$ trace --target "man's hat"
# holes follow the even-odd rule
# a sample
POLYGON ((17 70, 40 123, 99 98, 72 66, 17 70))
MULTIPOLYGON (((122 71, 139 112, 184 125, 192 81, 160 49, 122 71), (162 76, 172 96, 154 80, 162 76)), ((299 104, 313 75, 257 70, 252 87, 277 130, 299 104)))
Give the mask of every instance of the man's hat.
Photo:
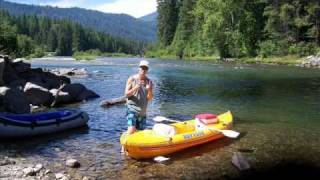
POLYGON ((149 62, 145 60, 141 60, 139 64, 139 67, 144 66, 149 67, 149 62))

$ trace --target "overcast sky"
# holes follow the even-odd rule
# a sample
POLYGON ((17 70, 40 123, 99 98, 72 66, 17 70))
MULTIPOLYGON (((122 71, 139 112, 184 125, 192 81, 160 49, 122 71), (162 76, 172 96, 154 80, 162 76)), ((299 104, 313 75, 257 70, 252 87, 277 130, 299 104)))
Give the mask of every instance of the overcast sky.
POLYGON ((108 13, 123 13, 128 14, 135 17, 140 17, 151 13, 156 11, 156 9, 157 5, 156 0, 5 0, 8 1, 15 2, 25 4, 43 5, 47 5, 61 7, 65 8, 68 7, 77 7, 89 9, 97 10, 108 13))

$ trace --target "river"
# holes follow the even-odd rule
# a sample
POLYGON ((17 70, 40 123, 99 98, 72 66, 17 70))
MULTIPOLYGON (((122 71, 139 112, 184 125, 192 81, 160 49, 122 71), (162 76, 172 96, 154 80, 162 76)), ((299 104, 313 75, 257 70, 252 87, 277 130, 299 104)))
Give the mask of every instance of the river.
POLYGON ((40 162, 51 168, 53 172, 66 171, 75 177, 84 176, 100 179, 108 178, 113 179, 192 179, 221 178, 225 179, 239 177, 240 173, 231 163, 233 153, 241 151, 248 159, 251 166, 256 171, 261 173, 268 169, 284 164, 289 163, 308 165, 315 168, 320 168, 320 71, 316 69, 308 69, 296 67, 259 65, 227 64, 218 64, 210 62, 167 60, 150 59, 150 67, 149 76, 154 82, 154 98, 148 109, 148 128, 153 127, 152 117, 160 115, 181 120, 188 120, 196 114, 204 112, 221 113, 230 110, 235 118, 234 129, 242 133, 239 139, 233 140, 226 138, 204 145, 182 151, 168 156, 170 160, 164 163, 157 163, 150 160, 138 161, 120 155, 119 135, 127 128, 125 117, 125 105, 119 105, 108 108, 103 108, 98 105, 101 100, 119 97, 123 94, 127 78, 138 71, 137 65, 140 59, 132 58, 102 58, 92 61, 72 61, 59 59, 55 60, 32 60, 32 67, 51 68, 71 67, 87 69, 90 75, 86 77, 71 77, 72 82, 79 82, 99 94, 101 98, 69 106, 79 108, 89 113, 90 119, 86 128, 18 141, 2 142, 0 153, 13 153, 27 162, 35 163, 40 162), (70 157, 76 158, 82 164, 79 169, 66 169, 64 165, 65 160, 70 157))

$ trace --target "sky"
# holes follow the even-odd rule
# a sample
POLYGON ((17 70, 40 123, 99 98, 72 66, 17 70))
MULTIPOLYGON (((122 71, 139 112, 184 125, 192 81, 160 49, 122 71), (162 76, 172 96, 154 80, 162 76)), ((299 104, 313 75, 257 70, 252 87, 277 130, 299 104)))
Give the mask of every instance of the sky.
POLYGON ((101 11, 107 13, 121 13, 128 14, 132 16, 137 18, 151 13, 155 12, 156 10, 157 5, 156 0, 5 0, 7 1, 19 3, 24 4, 45 5, 61 7, 62 8, 73 7, 77 7, 101 11))

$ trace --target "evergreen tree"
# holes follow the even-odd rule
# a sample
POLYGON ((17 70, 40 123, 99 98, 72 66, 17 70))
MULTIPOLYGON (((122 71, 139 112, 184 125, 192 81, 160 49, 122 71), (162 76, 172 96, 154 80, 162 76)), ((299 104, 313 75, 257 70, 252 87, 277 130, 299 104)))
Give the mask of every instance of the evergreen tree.
POLYGON ((160 42, 161 43, 165 46, 170 45, 174 37, 178 21, 179 5, 179 1, 177 0, 157 0, 158 4, 158 13, 159 11, 158 20, 158 38, 160 42))

